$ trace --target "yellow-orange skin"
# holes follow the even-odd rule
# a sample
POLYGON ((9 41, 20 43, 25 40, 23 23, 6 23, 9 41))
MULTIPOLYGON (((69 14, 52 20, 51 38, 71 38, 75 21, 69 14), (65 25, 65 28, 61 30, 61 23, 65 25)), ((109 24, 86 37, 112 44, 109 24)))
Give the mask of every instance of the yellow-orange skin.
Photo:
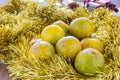
POLYGON ((61 21, 57 21, 52 24, 57 25, 61 27, 64 31, 66 35, 70 34, 68 33, 69 25, 68 26, 65 22, 61 21))
POLYGON ((96 38, 85 38, 81 40, 82 50, 88 48, 93 48, 101 52, 105 51, 104 50, 104 46, 103 42, 96 38))
POLYGON ((61 28, 57 25, 50 25, 46 27, 42 30, 41 35, 41 39, 44 41, 51 42, 49 43, 56 44, 57 41, 61 38, 65 36, 65 33, 62 28, 61 28))
POLYGON ((68 36, 61 38, 56 44, 56 49, 57 53, 66 57, 66 58, 70 58, 73 59, 77 53, 81 50, 81 45, 80 41, 76 38, 72 36, 68 36))
POLYGON ((70 34, 78 38, 78 39, 82 39, 85 38, 92 36, 90 35, 96 31, 96 28, 93 23, 92 24, 88 18, 77 18, 75 19, 70 23, 70 27, 69 30, 70 34))
POLYGON ((74 65, 77 71, 82 74, 89 75, 87 76, 95 75, 95 74, 100 72, 104 65, 105 60, 103 55, 97 50, 92 48, 87 48, 83 50, 78 53, 75 58, 74 65))
POLYGON ((39 57, 41 59, 47 59, 54 56, 55 54, 55 50, 53 45, 48 42, 42 41, 35 43, 31 46, 30 51, 30 53, 36 57, 39 57))

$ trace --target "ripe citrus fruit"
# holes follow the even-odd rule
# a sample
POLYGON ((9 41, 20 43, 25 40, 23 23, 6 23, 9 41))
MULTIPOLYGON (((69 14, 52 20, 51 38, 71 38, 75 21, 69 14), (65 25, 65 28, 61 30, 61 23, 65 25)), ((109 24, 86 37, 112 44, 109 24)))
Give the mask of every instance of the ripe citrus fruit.
POLYGON ((56 50, 58 54, 63 55, 67 58, 72 58, 70 59, 74 58, 74 57, 81 49, 81 44, 79 40, 73 36, 67 36, 65 37, 64 37, 59 40, 58 41, 56 44, 56 50))
POLYGON ((92 33, 94 33, 96 30, 96 28, 92 22, 89 22, 91 21, 87 18, 78 18, 74 19, 70 24, 70 26, 69 30, 70 34, 78 38, 79 39, 84 39, 82 38, 90 37, 92 33))
POLYGON ((82 49, 89 48, 93 48, 101 52, 105 51, 104 50, 104 46, 103 42, 96 38, 85 38, 81 40, 82 48, 82 49))
POLYGON ((65 36, 65 33, 62 28, 61 28, 57 25, 50 25, 46 27, 42 30, 41 35, 41 39, 43 40, 51 43, 54 44, 61 38, 65 36))
POLYGON ((69 27, 65 22, 61 21, 57 21, 52 24, 57 25, 61 27, 64 31, 67 36, 68 34, 68 29, 69 27))
POLYGON ((91 75, 95 75, 95 74, 100 72, 102 67, 104 66, 104 57, 100 52, 95 49, 91 48, 86 48, 88 49, 85 49, 80 52, 76 55, 74 65, 77 71, 82 74, 89 75, 90 76, 91 75))
POLYGON ((55 50, 53 46, 53 45, 48 42, 42 41, 35 43, 31 46, 30 51, 30 53, 36 57, 38 57, 42 59, 46 59, 50 57, 53 57, 55 54, 55 50))

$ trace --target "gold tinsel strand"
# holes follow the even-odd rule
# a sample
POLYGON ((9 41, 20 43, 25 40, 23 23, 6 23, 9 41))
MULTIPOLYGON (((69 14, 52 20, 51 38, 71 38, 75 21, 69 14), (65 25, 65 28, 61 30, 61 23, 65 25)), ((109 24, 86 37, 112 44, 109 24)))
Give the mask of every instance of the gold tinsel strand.
POLYGON ((10 74, 13 80, 19 79, 26 80, 55 80, 53 79, 62 80, 60 79, 67 80, 65 79, 74 80, 119 80, 120 76, 120 48, 119 50, 120 44, 120 27, 119 18, 113 15, 108 9, 100 8, 96 9, 92 12, 90 12, 86 9, 82 8, 79 8, 74 11, 67 9, 62 8, 53 4, 49 3, 45 6, 36 2, 24 0, 11 0, 11 2, 1 7, 0 8, 0 58, 1 60, 6 63, 10 74), (34 38, 39 38, 42 29, 48 25, 52 24, 54 21, 61 20, 65 21, 68 24, 74 19, 80 17, 89 17, 91 21, 95 23, 98 28, 97 34, 99 39, 104 42, 105 45, 104 54, 106 60, 106 64, 104 68, 101 73, 92 77, 89 77, 78 74, 72 66, 73 65, 69 63, 62 57, 57 55, 53 58, 45 61, 42 61, 38 59, 36 59, 29 53, 29 49, 30 47, 29 42, 34 38))

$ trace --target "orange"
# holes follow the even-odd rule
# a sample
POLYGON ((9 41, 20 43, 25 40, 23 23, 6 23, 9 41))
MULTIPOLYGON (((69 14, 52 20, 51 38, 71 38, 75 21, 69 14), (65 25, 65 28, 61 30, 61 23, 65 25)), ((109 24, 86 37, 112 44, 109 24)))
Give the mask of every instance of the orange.
POLYGON ((74 19, 73 21, 71 21, 69 30, 70 34, 78 38, 79 39, 88 38, 86 37, 91 37, 91 34, 95 32, 96 30, 96 28, 94 24, 87 18, 78 18, 74 19))
POLYGON ((96 38, 85 38, 81 40, 82 49, 89 48, 93 48, 101 52, 105 51, 104 50, 104 46, 103 42, 96 38))
POLYGON ((75 68, 79 73, 84 74, 90 76, 91 75, 95 75, 95 74, 100 72, 104 65, 105 59, 104 61, 104 56, 98 51, 95 49, 91 48, 87 48, 83 50, 78 53, 75 58, 74 64, 75 68))
POLYGON ((65 22, 61 21, 57 21, 52 24, 57 25, 61 27, 64 31, 67 36, 68 34, 69 24, 68 26, 65 22))
POLYGON ((41 39, 45 41, 49 42, 53 44, 57 44, 55 43, 61 38, 65 36, 65 33, 62 28, 61 28, 57 25, 50 25, 46 27, 42 30, 41 35, 41 39))
POLYGON ((42 41, 35 43, 31 46, 30 51, 30 53, 36 57, 39 57, 41 59, 47 59, 54 56, 55 54, 55 50, 53 45, 48 42, 42 41))
POLYGON ((61 38, 56 44, 56 52, 61 55, 66 56, 64 57, 69 58, 73 59, 77 53, 81 50, 81 44, 79 40, 73 36, 68 36, 61 38))

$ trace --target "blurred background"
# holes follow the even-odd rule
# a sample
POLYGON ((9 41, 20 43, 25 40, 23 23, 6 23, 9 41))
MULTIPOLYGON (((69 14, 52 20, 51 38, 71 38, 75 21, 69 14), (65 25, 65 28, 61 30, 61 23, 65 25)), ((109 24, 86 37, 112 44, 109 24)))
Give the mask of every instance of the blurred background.
MULTIPOLYGON (((102 0, 105 1, 110 1, 116 5, 119 10, 119 12, 115 13, 117 12, 113 12, 113 14, 118 16, 119 18, 120 16, 120 0, 102 0)), ((58 0, 58 3, 57 3, 59 6, 59 1, 63 1, 63 5, 65 5, 73 1, 76 1, 80 4, 81 8, 84 4, 84 0, 58 0)), ((9 0, 0 0, 0 5, 2 5, 7 4, 9 0)), ((47 0, 33 0, 39 2, 43 4, 46 4, 47 2, 47 0)))

